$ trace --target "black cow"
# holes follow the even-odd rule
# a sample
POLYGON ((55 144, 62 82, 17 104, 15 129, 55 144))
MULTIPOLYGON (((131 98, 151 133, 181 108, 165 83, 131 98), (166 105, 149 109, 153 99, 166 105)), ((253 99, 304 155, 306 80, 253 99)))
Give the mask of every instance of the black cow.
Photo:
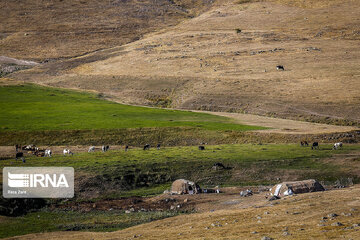
POLYGON ((145 144, 147 145, 144 145, 143 150, 149 150, 150 149, 150 145, 149 144, 145 144))
POLYGON ((161 144, 157 144, 157 149, 160 150, 161 144))
POLYGON ((314 142, 312 145, 311 149, 319 149, 319 143, 318 142, 314 142))
POLYGON ((205 150, 205 147, 203 146, 199 146, 198 149, 201 150, 205 150))
POLYGON ((129 147, 127 144, 125 147, 125 151, 128 151, 129 147))
POLYGON ((284 71, 284 66, 280 65, 278 65, 276 66, 277 70, 280 70, 284 71))

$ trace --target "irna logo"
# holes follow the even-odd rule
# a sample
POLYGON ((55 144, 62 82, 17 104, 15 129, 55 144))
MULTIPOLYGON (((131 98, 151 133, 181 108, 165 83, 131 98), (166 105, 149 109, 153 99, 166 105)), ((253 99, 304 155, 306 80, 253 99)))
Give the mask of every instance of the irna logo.
POLYGON ((5 167, 3 170, 3 196, 6 198, 72 198, 74 195, 74 169, 71 167, 5 167))
POLYGON ((13 174, 9 172, 8 173, 8 186, 11 187, 31 187, 29 188, 36 187, 49 187, 49 186, 57 188, 62 187, 69 187, 68 181, 67 180, 64 174, 13 174))

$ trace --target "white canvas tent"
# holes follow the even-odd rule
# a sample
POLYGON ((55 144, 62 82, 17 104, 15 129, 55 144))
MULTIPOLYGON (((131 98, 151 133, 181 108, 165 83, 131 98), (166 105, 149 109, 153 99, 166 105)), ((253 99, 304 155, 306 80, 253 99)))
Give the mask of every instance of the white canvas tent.
POLYGON ((304 193, 320 191, 324 191, 325 190, 323 186, 317 181, 313 179, 308 180, 291 182, 284 182, 276 185, 270 189, 271 195, 274 196, 281 197, 294 194, 304 193))
POLYGON ((196 194, 200 192, 201 190, 199 186, 194 182, 187 180, 183 179, 179 179, 175 181, 174 181, 171 187, 171 189, 170 193, 173 194, 196 194))

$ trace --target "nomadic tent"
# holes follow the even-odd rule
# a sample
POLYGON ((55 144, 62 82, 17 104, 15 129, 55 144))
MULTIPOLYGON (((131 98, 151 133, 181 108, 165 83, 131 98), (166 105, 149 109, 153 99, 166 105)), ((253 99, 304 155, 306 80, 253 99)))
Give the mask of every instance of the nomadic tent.
POLYGON ((200 186, 191 181, 183 179, 179 179, 175 181, 174 181, 171 187, 171 189, 170 193, 173 194, 196 194, 201 192, 200 186))
POLYGON ((323 186, 317 181, 313 179, 308 180, 291 182, 284 182, 276 185, 270 189, 271 195, 279 197, 281 197, 294 194, 304 193, 320 191, 324 191, 325 190, 323 186))

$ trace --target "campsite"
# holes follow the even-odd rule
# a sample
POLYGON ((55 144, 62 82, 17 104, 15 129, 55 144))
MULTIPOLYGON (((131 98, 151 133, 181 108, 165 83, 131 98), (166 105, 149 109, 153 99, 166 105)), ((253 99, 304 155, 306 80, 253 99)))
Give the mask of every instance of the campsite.
POLYGON ((287 239, 360 239, 360 70, 359 25, 360 0, 112 0, 108 1, 86 0, 26 0, 0 2, 0 201, 0 239, 213 239, 251 239, 264 240, 287 239), (43 170, 68 168, 73 175, 59 174, 65 182, 56 185, 56 174, 41 175, 43 170), (68 189, 74 193, 57 199, 48 193, 53 190, 59 193, 68 189), (37 187, 41 189, 41 194, 26 195, 37 187))

